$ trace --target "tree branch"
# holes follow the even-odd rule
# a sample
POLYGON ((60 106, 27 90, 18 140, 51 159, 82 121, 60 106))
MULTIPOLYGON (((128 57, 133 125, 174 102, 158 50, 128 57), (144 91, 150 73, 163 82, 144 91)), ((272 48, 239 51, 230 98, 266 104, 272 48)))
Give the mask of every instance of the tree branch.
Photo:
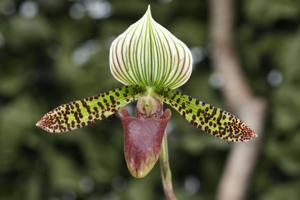
POLYGON ((240 66, 239 60, 234 45, 233 37, 234 35, 233 29, 234 21, 234 0, 211 0, 210 3, 210 31, 212 43, 212 60, 215 71, 223 80, 222 92, 231 110, 237 114, 242 120, 246 122, 255 130, 259 137, 253 141, 246 143, 233 145, 222 176, 217 193, 217 200, 240 200, 245 198, 251 175, 252 172, 259 154, 259 148, 262 138, 266 104, 264 100, 253 96, 252 92, 246 81, 240 66))

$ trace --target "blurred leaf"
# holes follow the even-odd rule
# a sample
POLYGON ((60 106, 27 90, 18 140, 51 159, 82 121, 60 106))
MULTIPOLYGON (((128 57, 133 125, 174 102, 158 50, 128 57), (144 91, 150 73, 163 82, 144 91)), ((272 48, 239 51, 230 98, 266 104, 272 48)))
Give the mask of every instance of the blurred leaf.
POLYGON ((276 21, 282 19, 292 19, 299 16, 300 12, 299 8, 300 6, 300 5, 299 1, 289 0, 263 0, 265 1, 257 0, 249 0, 245 3, 244 7, 246 15, 251 21, 259 25, 270 25, 276 21))
POLYGON ((172 23, 169 30, 181 40, 186 42, 185 43, 189 45, 192 44, 195 46, 202 46, 206 44, 207 40, 207 32, 206 27, 198 22, 197 20, 188 18, 181 18, 176 20, 172 23))
POLYGON ((294 182, 296 183, 284 184, 279 184, 275 185, 269 189, 269 190, 264 193, 261 199, 264 200, 279 200, 283 199, 290 200, 296 200, 299 198, 300 192, 298 188, 300 187, 300 183, 298 182, 294 182))
POLYGON ((12 18, 9 22, 7 29, 5 31, 5 35, 7 39, 7 43, 13 47, 14 48, 24 48, 28 45, 35 44, 37 44, 41 42, 46 42, 50 40, 51 38, 52 29, 51 28, 47 21, 43 18, 39 16, 35 18, 31 19, 22 18, 18 16, 12 18))

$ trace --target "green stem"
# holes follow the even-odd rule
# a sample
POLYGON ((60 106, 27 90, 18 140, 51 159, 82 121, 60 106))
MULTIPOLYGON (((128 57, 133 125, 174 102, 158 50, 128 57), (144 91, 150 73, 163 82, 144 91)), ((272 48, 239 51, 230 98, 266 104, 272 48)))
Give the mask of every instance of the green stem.
POLYGON ((171 171, 170 168, 169 163, 168 148, 167 135, 165 131, 164 137, 162 142, 162 146, 161 151, 160 160, 161 174, 164 191, 167 200, 176 200, 176 197, 173 190, 172 179, 171 171))

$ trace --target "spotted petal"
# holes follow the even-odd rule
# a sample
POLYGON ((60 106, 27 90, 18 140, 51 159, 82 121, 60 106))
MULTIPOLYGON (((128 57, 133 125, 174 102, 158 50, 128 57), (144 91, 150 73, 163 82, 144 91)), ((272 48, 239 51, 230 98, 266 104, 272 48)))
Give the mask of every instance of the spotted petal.
POLYGON ((135 100, 143 90, 139 87, 135 86, 123 86, 125 87, 118 88, 111 91, 107 92, 80 100, 74 101, 60 106, 49 112, 42 117, 40 121, 35 125, 49 132, 54 133, 59 133, 68 131, 86 126, 97 120, 100 120, 106 118, 115 113, 118 109, 135 100))
POLYGON ((224 140, 238 142, 246 141, 252 138, 256 137, 255 132, 251 129, 242 121, 238 118, 232 114, 228 112, 205 103, 196 99, 173 90, 165 90, 160 92, 164 102, 172 107, 177 111, 188 121, 193 125, 198 128, 207 133, 218 137, 224 140))
POLYGON ((177 88, 184 84, 190 77, 192 70, 192 56, 190 51, 187 46, 154 20, 151 15, 150 6, 144 16, 138 21, 132 25, 123 33, 116 38, 112 44, 110 50, 110 67, 112 74, 117 80, 126 85, 153 86, 157 88, 177 88))

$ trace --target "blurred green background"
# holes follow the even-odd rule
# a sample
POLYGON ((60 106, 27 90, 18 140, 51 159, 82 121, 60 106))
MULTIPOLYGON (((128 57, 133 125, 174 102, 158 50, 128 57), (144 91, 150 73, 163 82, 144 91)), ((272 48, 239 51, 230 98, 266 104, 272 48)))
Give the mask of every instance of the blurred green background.
MULTIPOLYGON (((115 115, 92 126, 63 135, 50 135, 35 127, 35 123, 43 114, 62 103, 100 93, 121 85, 109 73, 108 52, 111 41, 145 13, 149 1, 151 4, 153 17, 191 48, 194 59, 194 70, 189 82, 182 87, 183 92, 226 109, 220 90, 222 84, 212 70, 210 54, 208 1, 190 0, 158 0, 154 1, 138 0, 74 0, 70 1, 56 0, 0 0, 0 199, 10 200, 23 199, 76 200, 74 199, 103 200, 142 200, 164 199, 158 164, 145 179, 138 180, 131 177, 127 169, 123 154, 123 136, 119 119, 115 115)), ((247 80, 255 94, 266 99, 268 103, 267 117, 261 153, 251 181, 247 199, 278 200, 300 200, 300 97, 300 0, 240 0, 236 6, 237 12, 235 37, 238 51, 247 80)), ((203 134, 174 112, 170 125, 169 151, 175 189, 178 199, 214 199, 217 187, 231 144, 203 134)))

